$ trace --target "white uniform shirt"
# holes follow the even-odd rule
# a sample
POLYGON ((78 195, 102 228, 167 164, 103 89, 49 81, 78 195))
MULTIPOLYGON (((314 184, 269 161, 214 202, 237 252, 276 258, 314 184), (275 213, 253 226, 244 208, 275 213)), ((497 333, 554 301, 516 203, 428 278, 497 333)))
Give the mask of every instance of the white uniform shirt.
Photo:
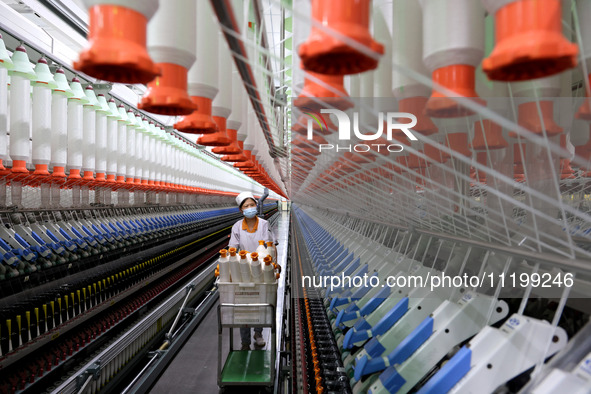
POLYGON ((269 227, 268 221, 257 217, 257 222, 252 232, 249 232, 244 218, 236 222, 232 227, 231 236, 228 248, 234 247, 240 250, 245 250, 249 252, 254 252, 259 245, 259 240, 262 240, 266 242, 275 242, 274 236, 269 227))

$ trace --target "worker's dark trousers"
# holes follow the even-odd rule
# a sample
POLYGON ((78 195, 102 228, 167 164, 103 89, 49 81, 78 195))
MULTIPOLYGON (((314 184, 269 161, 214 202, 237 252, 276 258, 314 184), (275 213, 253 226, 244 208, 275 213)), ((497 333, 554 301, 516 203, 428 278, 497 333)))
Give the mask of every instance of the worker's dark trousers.
MULTIPOLYGON (((242 345, 250 345, 251 343, 251 336, 250 338, 251 333, 251 329, 249 328, 240 328, 241 340, 242 345)), ((258 333, 262 333, 263 328, 261 327, 256 327, 258 328, 254 328, 255 333, 258 332, 258 333)))

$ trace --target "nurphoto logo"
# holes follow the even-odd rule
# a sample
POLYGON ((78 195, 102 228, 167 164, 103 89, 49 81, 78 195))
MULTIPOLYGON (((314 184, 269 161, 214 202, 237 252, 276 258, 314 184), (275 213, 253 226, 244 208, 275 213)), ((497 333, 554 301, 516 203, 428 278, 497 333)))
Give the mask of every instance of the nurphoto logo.
POLYGON ((318 148, 320 152, 329 150, 355 152, 367 152, 374 149, 378 152, 382 149, 386 149, 390 152, 398 153, 404 151, 404 146, 395 142, 390 144, 380 143, 370 143, 370 141, 375 141, 382 137, 386 127, 386 141, 393 141, 393 130, 400 130, 410 141, 416 141, 417 139, 410 130, 417 124, 417 117, 411 113, 397 112, 378 113, 378 127, 376 133, 365 133, 360 130, 359 123, 359 112, 353 112, 353 121, 352 123, 348 114, 338 109, 320 109, 320 113, 314 111, 309 108, 302 108, 304 114, 309 116, 307 124, 307 137, 309 140, 313 139, 313 120, 317 123, 321 131, 328 128, 322 114, 332 114, 336 117, 338 124, 338 140, 346 142, 351 141, 353 134, 356 139, 363 141, 368 141, 366 143, 348 144, 343 145, 339 144, 319 144, 318 148), (400 121, 407 119, 411 121, 407 123, 400 123, 400 121))

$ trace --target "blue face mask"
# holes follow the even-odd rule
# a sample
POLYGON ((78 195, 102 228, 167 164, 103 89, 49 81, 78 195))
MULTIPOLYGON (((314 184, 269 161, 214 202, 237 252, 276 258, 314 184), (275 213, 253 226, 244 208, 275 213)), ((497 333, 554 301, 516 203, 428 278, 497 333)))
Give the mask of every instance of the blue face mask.
POLYGON ((243 211, 243 215, 247 218, 253 218, 255 217, 257 213, 257 208, 255 207, 251 207, 253 208, 248 208, 243 211))

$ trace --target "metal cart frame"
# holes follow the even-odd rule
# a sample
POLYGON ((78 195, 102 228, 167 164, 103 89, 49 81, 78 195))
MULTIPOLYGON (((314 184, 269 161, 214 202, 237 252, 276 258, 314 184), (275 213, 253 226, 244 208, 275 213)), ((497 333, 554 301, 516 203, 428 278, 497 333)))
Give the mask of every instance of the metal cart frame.
MULTIPOLYGON (((271 387, 274 385, 275 377, 276 340, 276 321, 275 306, 271 304, 260 303, 252 304, 236 304, 222 303, 218 305, 218 355, 217 378, 218 387, 223 388, 227 386, 260 386, 271 387), (270 378, 268 382, 254 381, 226 382, 222 381, 222 373, 227 366, 230 359, 230 355, 234 352, 248 352, 246 351, 236 351, 232 350, 234 341, 233 334, 233 328, 243 328, 244 327, 252 328, 259 327, 267 327, 271 328, 271 338, 270 361, 269 365, 270 369, 269 374, 270 378), (222 316, 221 312, 222 308, 254 308, 252 307, 266 308, 270 308, 272 312, 271 315, 272 316, 271 323, 261 324, 222 324, 222 316), (229 328, 230 334, 230 352, 222 368, 222 340, 223 328, 229 328)), ((253 350, 257 352, 269 352, 266 350, 253 350)))

